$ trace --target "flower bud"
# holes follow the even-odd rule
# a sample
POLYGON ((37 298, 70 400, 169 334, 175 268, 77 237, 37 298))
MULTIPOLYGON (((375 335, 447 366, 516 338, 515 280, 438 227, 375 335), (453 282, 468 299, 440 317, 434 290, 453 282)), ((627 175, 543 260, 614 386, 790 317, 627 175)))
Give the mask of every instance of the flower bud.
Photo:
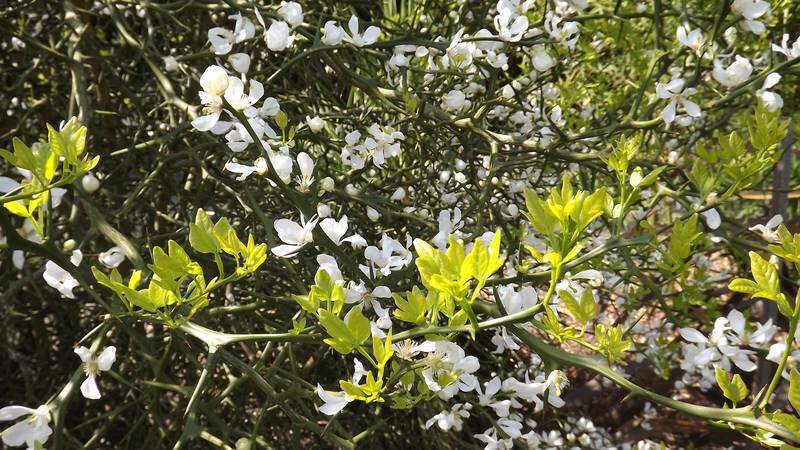
POLYGON ((631 173, 629 182, 632 187, 637 188, 642 181, 643 177, 641 169, 637 167, 632 173, 631 173))
POLYGON ((163 58, 165 69, 166 71, 170 72, 177 71, 179 67, 179 64, 177 60, 174 56, 167 56, 163 58))
POLYGON ((317 205, 317 215, 321 218, 325 218, 330 216, 331 214, 331 209, 327 204, 321 203, 317 205))
POLYGON ((92 193, 98 190, 100 186, 100 182, 95 175, 90 172, 83 176, 81 183, 84 190, 88 193, 92 193))
POLYGON ((320 183, 320 187, 321 191, 329 192, 333 191, 335 187, 335 183, 332 177, 327 177, 323 179, 322 179, 320 183))
POLYGON ((76 248, 77 242, 73 239, 69 239, 63 243, 63 251, 68 252, 69 252, 76 248))
POLYGON ((381 215, 378 211, 368 206, 366 209, 367 215, 369 219, 370 220, 374 222, 380 219, 381 215))
POLYGON ((311 131, 316 133, 322 130, 325 124, 324 120, 318 116, 314 116, 313 118, 306 116, 306 120, 307 124, 311 130, 311 131))

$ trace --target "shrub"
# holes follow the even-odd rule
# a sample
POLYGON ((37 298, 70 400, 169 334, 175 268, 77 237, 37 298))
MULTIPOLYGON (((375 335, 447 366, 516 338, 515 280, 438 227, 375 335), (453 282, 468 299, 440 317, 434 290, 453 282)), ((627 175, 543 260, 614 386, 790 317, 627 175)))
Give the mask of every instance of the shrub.
POLYGON ((3 401, 11 406, 0 409, 5 445, 58 448, 617 448, 742 447, 746 441, 789 450, 800 444, 798 349, 800 234, 795 234, 793 141, 800 45, 796 5, 789 1, 737 0, 642 3, 574 0, 315 2, 109 2, 7 5, 0 14, 4 67, 0 95, 10 116, 3 126, 0 226, 2 231, 3 401))

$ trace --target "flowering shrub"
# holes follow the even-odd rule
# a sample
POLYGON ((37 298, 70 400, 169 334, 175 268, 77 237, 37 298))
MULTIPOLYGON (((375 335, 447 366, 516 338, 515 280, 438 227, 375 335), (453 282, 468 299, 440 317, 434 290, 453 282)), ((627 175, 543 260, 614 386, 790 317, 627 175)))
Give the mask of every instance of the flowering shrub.
POLYGON ((569 449, 744 448, 746 442, 784 449, 800 448, 800 289, 800 239, 795 221, 793 143, 800 47, 798 9, 792 1, 749 0, 624 2, 605 0, 499 0, 340 2, 130 2, 108 1, 6 6, 0 12, 4 87, 0 94, 10 119, 3 123, 0 156, 1 304, 3 315, 3 443, 30 448, 402 448, 569 449))

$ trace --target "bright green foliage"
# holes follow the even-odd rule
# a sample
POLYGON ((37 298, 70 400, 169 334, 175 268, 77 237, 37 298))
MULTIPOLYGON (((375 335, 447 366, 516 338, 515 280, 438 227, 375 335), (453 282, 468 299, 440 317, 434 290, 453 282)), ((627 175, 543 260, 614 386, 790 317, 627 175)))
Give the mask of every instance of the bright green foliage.
POLYGON ((201 253, 212 253, 218 258, 221 251, 235 259, 237 266, 236 273, 242 275, 252 273, 262 264, 266 261, 267 248, 266 244, 255 245, 253 235, 249 235, 247 244, 243 243, 237 236, 235 231, 226 218, 221 218, 215 225, 204 210, 198 209, 196 216, 195 223, 190 224, 189 241, 192 248, 201 253))
POLYGON ((786 297, 781 291, 780 283, 777 264, 762 258, 757 252, 749 252, 750 259, 751 271, 754 280, 743 279, 739 278, 731 281, 729 287, 732 291, 746 293, 751 295, 756 298, 762 298, 771 300, 776 302, 781 313, 788 317, 792 317, 792 309, 786 297))
POLYGON ((138 289, 144 276, 142 271, 137 270, 132 273, 128 282, 124 283, 119 272, 115 268, 108 276, 96 267, 92 267, 93 274, 99 283, 115 292, 130 310, 137 307, 158 315, 168 324, 174 326, 180 323, 179 317, 190 318, 199 310, 207 306, 210 292, 226 284, 240 279, 255 271, 266 259, 266 244, 255 245, 253 235, 249 235, 247 245, 240 241, 226 219, 220 219, 214 226, 203 210, 199 210, 196 221, 190 230, 190 243, 194 249, 203 253, 215 253, 218 264, 218 275, 207 281, 202 268, 178 243, 172 240, 168 241, 166 250, 157 246, 152 249, 152 263, 147 266, 153 273, 146 288, 138 289), (226 277, 217 248, 234 257, 237 265, 236 271, 226 277), (189 305, 189 311, 181 311, 180 306, 189 305))
POLYGON ((700 198, 705 199, 710 193, 725 190, 721 198, 726 198, 752 185, 760 179, 766 171, 776 163, 780 157, 778 145, 786 134, 789 121, 781 121, 778 112, 773 113, 759 106, 754 113, 754 119, 748 127, 751 148, 738 132, 734 131, 726 136, 717 136, 718 146, 713 150, 708 149, 699 142, 697 146, 697 157, 687 176, 698 190, 700 198))
POLYGON ((769 251, 788 262, 791 262, 797 265, 800 265, 800 234, 791 234, 785 226, 782 223, 777 230, 777 234, 780 244, 781 245, 769 245, 768 247, 769 251))
POLYGON ((372 336, 372 357, 369 359, 377 371, 375 376, 371 370, 366 373, 366 383, 359 385, 352 381, 340 380, 340 387, 352 398, 363 401, 367 403, 374 402, 384 402, 380 395, 384 384, 383 379, 386 366, 391 359, 394 353, 392 349, 392 332, 390 329, 386 339, 382 340, 376 336, 372 336))
POLYGON ((424 295, 420 289, 416 286, 410 291, 406 292, 406 299, 403 299, 399 294, 393 293, 392 296, 397 307, 394 312, 394 316, 398 319, 412 324, 421 325, 426 322, 426 315, 434 306, 435 300, 433 295, 424 295))
POLYGON ((99 283, 114 291, 121 299, 126 300, 129 310, 133 306, 137 306, 149 312, 157 313, 167 319, 167 323, 173 323, 170 312, 158 310, 171 305, 181 305, 186 304, 191 306, 189 317, 208 304, 209 287, 216 287, 219 279, 215 278, 207 284, 199 263, 192 261, 184 250, 174 241, 168 241, 168 253, 160 247, 153 248, 152 257, 153 263, 147 267, 154 272, 146 289, 137 289, 142 277, 142 271, 134 271, 127 285, 123 283, 120 275, 115 268, 109 277, 96 267, 92 268, 94 274, 99 283))
POLYGON ((49 191, 53 188, 69 184, 83 175, 96 166, 99 161, 99 156, 91 157, 85 154, 86 127, 79 123, 75 117, 57 130, 48 124, 48 143, 41 143, 32 149, 16 138, 12 139, 14 153, 0 149, 0 156, 13 166, 30 172, 31 176, 22 180, 20 188, 8 196, 0 198, 0 204, 13 214, 29 219, 40 236, 44 236, 44 211, 49 204, 50 195, 49 191), (55 176, 61 163, 61 176, 55 176))
POLYGON ((659 268, 668 272, 681 272, 685 267, 685 263, 692 254, 692 246, 694 242, 702 236, 702 232, 698 229, 697 224, 698 216, 695 214, 685 221, 676 219, 667 247, 664 260, 659 263, 659 268))
POLYGON ((632 137, 622 136, 612 148, 610 155, 603 161, 617 173, 627 173, 629 165, 642 145, 642 135, 638 134, 632 137))
MULTIPOLYGON (((795 435, 800 435, 800 419, 791 414, 785 413, 781 411, 776 411, 769 414, 770 418, 775 422, 783 426, 792 431, 795 435)), ((781 450, 796 450, 799 448, 784 443, 780 447, 781 450)))
POLYGON ((477 318, 472 309, 472 305, 490 276, 504 264, 506 258, 500 256, 501 232, 497 229, 488 249, 480 238, 476 239, 469 254, 465 254, 464 245, 451 236, 447 250, 441 251, 422 240, 416 239, 413 244, 417 253, 416 263, 423 284, 429 291, 438 293, 437 310, 443 312, 452 319, 456 319, 458 315, 450 314, 453 302, 457 303, 473 325, 477 327, 477 318), (477 283, 471 288, 473 279, 477 283))
POLYGON ((638 134, 633 136, 624 136, 617 140, 613 146, 610 154, 606 157, 602 159, 616 174, 620 187, 623 187, 626 183, 636 188, 642 189, 651 185, 658 180, 659 175, 666 168, 662 166, 652 169, 647 169, 647 175, 643 175, 642 168, 636 167, 631 173, 629 170, 630 163, 634 161, 635 156, 639 151, 642 145, 642 135, 638 134))
POLYGON ((641 198, 637 192, 656 182, 665 167, 663 166, 648 170, 645 176, 641 167, 637 167, 629 173, 630 164, 641 147, 643 139, 641 133, 631 137, 623 136, 613 145, 611 153, 603 161, 614 171, 617 181, 617 203, 612 206, 612 217, 620 219, 624 216, 629 206, 641 198))
POLYGON ((726 371, 717 367, 715 370, 715 374, 716 380, 725 397, 732 401, 734 406, 738 403, 747 398, 749 392, 740 375, 736 373, 731 379, 726 371))
POLYGON ((598 311, 598 307, 593 295, 591 289, 587 288, 582 291, 579 301, 569 291, 565 290, 558 291, 559 297, 563 302, 570 314, 584 327, 596 317, 598 311))
POLYGON ((341 284, 334 282, 328 273, 323 269, 319 269, 315 276, 315 285, 312 286, 308 295, 294 295, 293 297, 303 309, 310 313, 315 314, 322 304, 325 303, 325 309, 337 315, 340 313, 345 302, 344 292, 341 284))
POLYGON ((633 343, 630 339, 626 337, 624 327, 620 325, 613 326, 613 327, 602 324, 598 324, 595 328, 595 336, 601 353, 612 363, 623 363, 622 354, 631 348, 633 343))
POLYGON ((362 313, 359 307, 353 307, 345 316, 343 320, 333 313, 322 308, 318 312, 319 321, 330 337, 325 339, 326 343, 339 352, 343 354, 348 354, 365 342, 369 338, 370 332, 370 322, 362 313))
POLYGON ((797 371, 797 369, 792 369, 790 373, 790 384, 788 397, 790 402, 796 413, 800 411, 800 372, 797 371))
POLYGON ((382 402, 383 400, 380 396, 380 392, 383 386, 383 378, 375 378, 372 371, 368 371, 366 377, 366 382, 362 385, 357 385, 350 381, 344 380, 340 380, 340 386, 344 392, 348 394, 351 398, 369 403, 377 401, 378 402, 382 402))
POLYGON ((564 175, 562 182, 561 189, 552 188, 548 200, 543 200, 533 191, 529 189, 525 191, 525 199, 527 210, 525 214, 537 233, 544 236, 548 245, 554 251, 543 255, 531 246, 525 246, 539 262, 545 262, 558 267, 575 257, 580 251, 579 239, 583 231, 596 219, 602 214, 609 198, 605 188, 601 188, 590 194, 582 190, 574 191, 568 176, 564 175))

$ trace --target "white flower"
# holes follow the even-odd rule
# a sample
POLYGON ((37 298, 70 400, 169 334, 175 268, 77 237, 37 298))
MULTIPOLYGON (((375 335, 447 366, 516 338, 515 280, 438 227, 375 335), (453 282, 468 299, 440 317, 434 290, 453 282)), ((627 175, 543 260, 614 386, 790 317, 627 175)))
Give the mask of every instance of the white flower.
POLYGON ((0 421, 9 421, 17 419, 23 416, 30 416, 25 419, 16 423, 2 432, 2 440, 5 445, 12 446, 20 446, 25 445, 31 450, 36 449, 36 443, 44 444, 52 433, 52 430, 49 425, 50 417, 50 408, 46 405, 42 405, 35 409, 15 405, 5 407, 0 410, 0 421))
POLYGON ((560 398, 562 386, 566 381, 564 374, 558 370, 553 370, 546 378, 541 374, 536 377, 534 381, 530 381, 526 371, 525 378, 525 382, 521 382, 514 378, 509 378, 503 381, 503 390, 511 392, 516 396, 525 400, 534 402, 536 411, 540 410, 544 407, 544 403, 540 396, 546 396, 549 404, 554 407, 559 408, 565 404, 564 400, 560 398))
POLYGON ((462 348, 454 343, 446 341, 435 341, 435 348, 425 360, 426 366, 422 371, 423 378, 430 391, 438 393, 439 397, 445 400, 452 398, 458 391, 467 392, 474 390, 478 383, 477 378, 472 374, 480 368, 480 364, 477 358, 473 356, 467 356, 462 348), (456 377, 456 381, 444 387, 439 382, 444 379, 451 379, 452 375, 456 377))
POLYGON ((167 56, 163 58, 165 70, 169 72, 177 71, 179 68, 179 64, 177 60, 174 56, 167 56))
MULTIPOLYGON (((240 152, 246 149, 250 143, 254 143, 257 138, 268 152, 272 152, 271 144, 275 143, 270 140, 276 138, 277 134, 267 122, 260 117, 253 117, 246 119, 252 131, 252 135, 242 122, 229 123, 232 127, 225 137, 228 142, 228 147, 234 152, 240 152)), ((258 110, 252 106, 248 106, 245 110, 245 115, 249 115, 258 116, 258 110)), ((242 97, 240 106, 244 106, 250 102, 250 97, 242 97)), ((223 122, 221 122, 210 131, 213 133, 217 132, 223 122)), ((259 93, 251 88, 251 95, 256 95, 259 93)), ((288 154, 288 149, 284 153, 288 154)), ((283 153, 283 146, 281 150, 283 153)))
POLYGON ((333 46, 339 45, 344 39, 346 35, 345 30, 341 27, 334 21, 327 21, 324 26, 323 33, 321 40, 324 44, 328 45, 333 46))
POLYGON ((471 105, 471 101, 467 99, 465 94, 462 90, 453 89, 443 96, 442 103, 442 109, 449 111, 459 111, 465 108, 469 108, 471 105))
POLYGON ((344 242, 349 242, 354 248, 367 246, 366 240, 358 234, 353 235, 342 239, 348 228, 348 217, 345 215, 338 221, 332 218, 326 218, 320 222, 320 227, 335 245, 339 246, 344 242))
POLYGON ((545 71, 555 66, 555 61, 547 52, 543 45, 537 45, 532 47, 531 51, 531 55, 532 63, 535 69, 540 72, 545 71))
POLYGON ((485 383, 485 391, 482 391, 479 383, 475 388, 479 400, 479 404, 483 406, 490 406, 495 412, 498 417, 507 417, 512 403, 518 406, 522 406, 517 402, 513 402, 510 400, 504 400, 500 401, 493 398, 500 391, 502 384, 500 377, 494 377, 493 379, 485 383))
POLYGON ((308 191, 308 189, 313 182, 314 161, 306 152, 300 152, 297 156, 296 161, 301 173, 301 176, 297 178, 301 191, 308 191))
POLYGON ((800 57, 800 37, 799 35, 790 48, 788 44, 789 38, 789 34, 783 34, 782 39, 781 45, 772 44, 771 49, 776 52, 784 54, 788 59, 792 59, 800 57))
POLYGON ((407 338, 403 343, 396 343, 392 344, 392 348, 397 356, 406 360, 410 360, 420 352, 429 353, 435 351, 435 343, 432 341, 425 341, 418 344, 407 338))
POLYGON ((564 22, 562 25, 563 18, 548 11, 544 25, 545 31, 556 41, 565 43, 563 44, 571 49, 575 46, 579 37, 578 22, 564 22))
POLYGON ((661 113, 661 117, 667 125, 675 120, 677 104, 680 104, 689 116, 695 117, 699 117, 701 113, 700 107, 695 103, 686 98, 696 93, 696 89, 692 88, 688 88, 684 89, 684 79, 674 79, 667 83, 656 83, 656 94, 658 98, 670 100, 668 104, 661 113))
POLYGON ((719 59, 715 59, 712 74, 713 78, 725 86, 729 88, 740 84, 744 82, 749 78, 753 71, 753 68, 749 60, 736 54, 734 62, 730 64, 727 68, 723 66, 719 59))
POLYGON ((240 111, 247 109, 256 103, 264 95, 264 89, 262 83, 252 79, 249 80, 249 91, 246 95, 244 92, 244 82, 240 79, 236 77, 229 77, 229 85, 224 95, 225 99, 233 109, 240 111))
POLYGON ((324 390, 318 383, 316 390, 316 392, 324 404, 319 407, 319 411, 327 415, 334 415, 338 413, 348 405, 352 400, 345 392, 328 391, 324 390))
POLYGON ((266 37, 267 47, 272 51, 276 51, 276 52, 285 50, 291 46, 294 41, 294 37, 291 33, 291 29, 287 23, 282 21, 273 21, 266 33, 266 37))
POLYGON ((12 36, 11 41, 11 46, 13 50, 20 50, 25 48, 26 46, 25 42, 15 36, 12 36))
POLYGON ((779 94, 768 90, 778 84, 781 79, 780 73, 770 73, 765 79, 761 89, 756 91, 756 95, 763 105, 771 112, 777 111, 779 109, 783 107, 783 99, 779 94))
POLYGON ((721 224, 721 217, 719 213, 715 208, 711 208, 706 210, 701 213, 703 216, 708 227, 712 230, 716 230, 721 224))
MULTIPOLYGON (((440 60, 444 68, 449 68, 460 69, 468 72, 473 64, 474 56, 478 55, 480 50, 474 42, 463 42, 462 37, 465 31, 462 27, 453 37, 450 44, 447 49, 445 54, 440 60)), ((433 59, 429 59, 429 64, 431 68, 435 67, 433 59)))
POLYGON ((366 151, 373 159, 373 161, 377 167, 381 167, 385 160, 399 155, 401 151, 400 140, 404 140, 406 136, 401 132, 383 128, 374 122, 368 129, 370 136, 365 139, 363 146, 366 151))
POLYGON ((260 108, 258 113, 260 117, 264 118, 269 117, 273 117, 280 112, 280 106, 277 100, 273 97, 267 97, 264 101, 262 107, 260 108))
POLYGON ((676 32, 678 41, 683 45, 693 50, 694 52, 699 54, 699 52, 704 43, 704 37, 701 29, 690 30, 689 25, 679 25, 676 32))
POLYGON ((398 187, 392 194, 390 197, 391 200, 396 201, 402 201, 406 196, 406 190, 402 187, 398 187))
POLYGON ((74 350, 84 364, 84 370, 87 376, 80 388, 84 397, 88 399, 99 399, 101 396, 96 381, 96 377, 102 371, 109 371, 116 358, 116 349, 112 346, 106 347, 95 359, 88 348, 81 346, 74 350))
POLYGON ((219 120, 223 107, 221 96, 225 93, 229 85, 229 77, 224 68, 216 65, 212 65, 206 68, 200 79, 200 83, 203 90, 199 94, 201 102, 204 106, 203 111, 206 115, 201 116, 195 119, 191 122, 193 127, 200 131, 210 131, 219 120))
POLYGON ((325 122, 323 119, 318 116, 314 116, 313 118, 306 116, 306 121, 309 128, 312 132, 316 133, 320 131, 324 128, 325 122))
POLYGON ((729 344, 729 340, 725 333, 729 328, 729 321, 726 317, 721 317, 716 319, 712 333, 707 337, 697 330, 693 328, 680 328, 679 331, 684 340, 695 344, 699 344, 698 352, 691 354, 691 361, 695 366, 702 367, 712 364, 718 365, 724 368, 728 364, 727 360, 729 359, 742 370, 749 372, 754 371, 758 366, 748 358, 753 352, 729 344))
MULTIPOLYGON (((349 304, 360 303, 363 311, 364 309, 372 308, 372 300, 376 298, 391 298, 391 292, 389 288, 385 286, 377 286, 371 291, 369 291, 364 282, 357 283, 351 281, 347 288, 345 288, 345 303, 349 304)), ((377 334, 381 338, 385 338, 385 333, 381 332, 377 327, 373 327, 373 334, 377 334)))
POLYGON ((507 10, 513 14, 517 15, 526 14, 528 10, 532 7, 536 0, 499 0, 496 6, 496 10, 500 13, 507 10))
POLYGON ((765 31, 765 25, 757 19, 763 16, 771 8, 768 2, 761 0, 735 0, 731 5, 731 9, 742 16, 743 18, 742 28, 759 35, 765 31))
MULTIPOLYGON (((498 438, 496 429, 490 428, 481 433, 472 436, 486 444, 483 450, 509 450, 514 447, 513 442, 511 437, 505 439, 501 438, 498 438)), ((539 448, 538 446, 530 448, 539 448)))
POLYGON ((500 300, 507 314, 512 315, 529 310, 535 306, 538 302, 538 295, 536 289, 530 286, 523 287, 517 291, 512 286, 508 285, 506 286, 500 286, 498 289, 500 300))
MULTIPOLYGON (((49 286, 55 288, 64 296, 71 299, 75 298, 73 291, 80 283, 67 271, 62 268, 52 261, 48 261, 45 266, 45 270, 43 274, 43 278, 49 286)), ((70 262, 77 267, 80 263, 82 259, 82 254, 80 250, 74 250, 70 259, 70 262)))
POLYGON ((517 343, 513 334, 509 335, 505 327, 500 327, 495 330, 495 335, 491 339, 491 341, 496 347, 493 353, 502 354, 508 349, 513 350, 517 350, 521 347, 517 343))
POLYGON ((233 31, 220 27, 211 28, 208 32, 208 38, 214 49, 215 54, 222 55, 229 53, 233 45, 254 37, 255 33, 255 26, 249 18, 245 17, 239 13, 228 18, 237 20, 233 31))
POLYGON ((200 83, 203 90, 205 92, 209 95, 218 97, 224 94, 229 85, 229 77, 225 69, 217 65, 212 65, 206 68, 200 79, 200 83))
POLYGON ((300 224, 285 218, 277 219, 274 223, 274 227, 280 239, 285 243, 272 248, 272 252, 277 256, 282 257, 291 257, 297 254, 300 249, 307 244, 313 242, 313 230, 317 223, 316 215, 307 222, 301 213, 300 224))
POLYGON ((366 150, 363 145, 358 144, 358 140, 360 139, 361 135, 359 131, 355 130, 348 133, 345 137, 345 141, 346 145, 342 148, 341 157, 343 164, 358 170, 363 168, 365 160, 361 155, 366 152, 366 150))
POLYGON ((415 53, 418 47, 411 45, 399 45, 394 47, 392 56, 387 63, 390 69, 396 69, 400 67, 405 67, 409 66, 411 58, 405 54, 411 52, 415 53))
POLYGON ((369 246, 364 251, 364 256, 371 264, 371 268, 364 265, 359 265, 360 270, 367 276, 372 276, 372 266, 378 268, 383 275, 387 275, 406 266, 412 261, 413 257, 412 253, 398 241, 383 233, 380 250, 375 246, 369 246))
POLYGON ((324 270, 331 278, 333 282, 341 285, 344 281, 340 270, 337 262, 333 256, 325 254, 320 254, 316 256, 316 260, 319 266, 319 270, 324 270))
POLYGON ((452 406, 451 411, 442 411, 434 416, 425 423, 425 428, 430 428, 435 423, 442 431, 448 431, 452 429, 456 431, 461 431, 464 419, 469 418, 470 414, 469 411, 473 406, 469 403, 463 404, 457 403, 452 406))
POLYGON ((343 36, 344 40, 351 43, 356 46, 359 47, 370 45, 376 42, 381 32, 380 28, 376 26, 370 26, 364 31, 363 35, 359 33, 359 21, 357 15, 352 15, 348 23, 348 27, 351 34, 343 36))
MULTIPOLYGON (((379 301, 373 298, 370 302, 373 309, 378 317, 378 319, 376 322, 377 328, 385 330, 391 328, 393 323, 391 319, 390 308, 383 308, 379 301)), ((379 286, 379 288, 384 288, 377 292, 386 298, 385 291, 389 289, 384 286, 379 286)), ((385 338, 385 336, 379 336, 381 339, 385 338)), ((388 296, 392 296, 390 290, 388 296)), ((374 289, 373 295, 374 297, 375 290, 374 289)))
POLYGON ((294 28, 302 24, 304 19, 302 7, 299 3, 292 1, 286 2, 282 1, 280 7, 277 12, 292 28, 294 28))
MULTIPOLYGON (((775 363, 779 364, 782 359, 782 355, 786 349, 786 342, 779 342, 771 345, 769 349, 768 355, 764 358, 775 363)), ((800 350, 795 349, 791 351, 787 359, 787 363, 782 374, 782 378, 789 380, 790 369, 797 366, 798 361, 800 361, 800 350)))
MULTIPOLYGON (((324 203, 319 203, 317 206, 317 216, 320 218, 325 218, 330 217, 332 212, 330 206, 324 203)), ((325 179, 324 178, 320 184, 320 188, 322 192, 324 190, 325 179)))
POLYGON ((231 162, 226 163, 223 169, 240 174, 235 180, 242 181, 254 173, 258 173, 264 175, 268 169, 266 161, 264 158, 260 157, 254 161, 254 165, 252 166, 231 162))
POLYGON ((236 53, 228 56, 228 61, 235 71, 242 74, 246 74, 248 71, 251 63, 251 59, 249 55, 245 53, 236 53))
POLYGON ((727 318, 730 324, 731 330, 735 333, 729 337, 731 342, 736 345, 743 346, 749 346, 755 348, 764 348, 766 344, 770 341, 778 330, 778 327, 774 326, 771 319, 762 324, 758 322, 756 330, 752 332, 747 329, 745 317, 740 311, 733 309, 728 313, 727 318))
POLYGON ((460 208, 455 207, 451 217, 451 212, 448 210, 441 210, 438 216, 438 232, 432 240, 432 243, 442 250, 446 249, 449 241, 449 236, 459 229, 463 224, 461 223, 462 215, 460 208))
MULTIPOLYGON (((509 440, 518 438, 522 436, 521 430, 523 426, 521 422, 508 417, 505 417, 498 419, 497 424, 498 428, 504 432, 505 434, 509 436, 509 440)), ((508 449, 513 448, 513 443, 508 449)))
POLYGON ((778 214, 770 219, 766 224, 760 224, 750 227, 749 230, 760 233, 763 239, 768 242, 778 242, 779 239, 775 230, 783 223, 783 219, 782 215, 778 214))
POLYGON ((505 9, 500 11, 498 15, 495 16, 494 21, 495 28, 498 33, 498 37, 504 41, 511 42, 517 42, 521 40, 528 28, 529 23, 527 17, 524 15, 520 15, 515 18, 512 17, 512 10, 505 9))
POLYGON ((293 165, 294 163, 292 158, 288 152, 288 147, 282 147, 277 151, 267 150, 270 163, 271 166, 281 180, 285 183, 290 182, 293 165))
POLYGON ((99 254, 98 257, 99 262, 109 269, 117 268, 125 259, 125 255, 121 247, 115 245, 106 251, 99 254))

